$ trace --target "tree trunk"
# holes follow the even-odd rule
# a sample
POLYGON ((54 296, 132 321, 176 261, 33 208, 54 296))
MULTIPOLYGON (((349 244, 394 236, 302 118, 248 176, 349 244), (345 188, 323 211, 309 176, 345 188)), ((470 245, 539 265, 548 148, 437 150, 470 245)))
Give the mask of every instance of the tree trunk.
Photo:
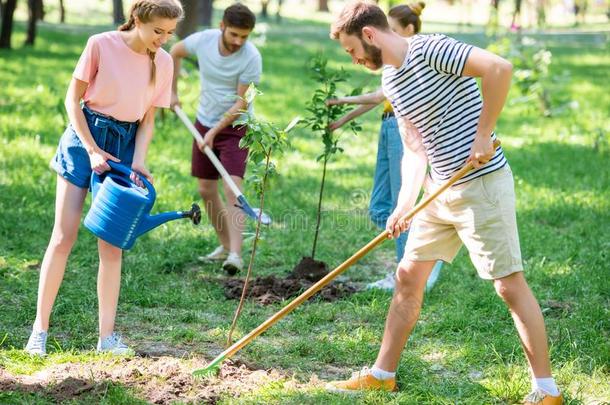
POLYGON ((65 23, 65 9, 64 2, 63 0, 59 0, 60 21, 61 24, 65 23))
POLYGON ((11 40, 13 21, 14 13, 16 6, 16 0, 7 0, 2 9, 2 24, 0 32, 0 48, 9 49, 11 48, 11 40))
POLYGON ((38 13, 38 9, 37 4, 39 0, 28 0, 28 19, 27 36, 24 45, 29 46, 33 46, 35 41, 36 35, 36 28, 38 13))
POLYGON ((284 0, 278 0, 277 10, 276 15, 276 22, 278 22, 278 24, 281 20, 281 9, 283 1, 284 0))
POLYGON ((45 14, 43 0, 35 0, 34 5, 35 17, 37 21, 43 21, 45 16, 45 14))
POLYGON ((311 257, 313 261, 315 259, 315 255, 319 233, 320 226, 321 222, 322 208, 322 204, 323 196, 327 167, 328 157, 324 156, 323 168, 323 172, 322 177, 319 194, 319 199, 318 204, 316 225, 314 238, 311 257))
POLYGON ((213 11, 213 0, 203 0, 199 8, 199 24, 206 27, 211 27, 212 23, 213 11))
POLYGON ((328 12, 329 11, 328 4, 328 0, 319 0, 318 3, 318 11, 324 12, 328 12))
POLYGON ((183 7, 184 11, 184 18, 179 24, 176 31, 178 37, 182 38, 186 37, 197 30, 198 20, 199 15, 198 11, 200 3, 198 0, 182 0, 183 7))
POLYGON ((123 4, 122 0, 113 0, 113 21, 115 25, 119 25, 125 22, 125 18, 123 4))
POLYGON ((269 0, 262 0, 261 3, 261 18, 263 19, 267 19, 268 17, 268 10, 269 0))

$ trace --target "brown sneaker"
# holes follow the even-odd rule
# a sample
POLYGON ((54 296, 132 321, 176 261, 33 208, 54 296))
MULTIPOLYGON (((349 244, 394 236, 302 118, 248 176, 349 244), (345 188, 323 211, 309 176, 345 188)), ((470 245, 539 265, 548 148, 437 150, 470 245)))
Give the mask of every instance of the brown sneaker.
POLYGON ((396 382, 395 378, 392 378, 384 380, 380 380, 374 377, 368 367, 365 367, 361 370, 353 373, 351 378, 349 380, 328 382, 325 386, 326 390, 333 392, 348 393, 357 393, 358 391, 373 390, 387 391, 389 392, 396 391, 396 382))
POLYGON ((528 394, 524 400, 524 405, 563 405, 563 399, 561 394, 558 396, 552 396, 541 390, 535 390, 528 394))

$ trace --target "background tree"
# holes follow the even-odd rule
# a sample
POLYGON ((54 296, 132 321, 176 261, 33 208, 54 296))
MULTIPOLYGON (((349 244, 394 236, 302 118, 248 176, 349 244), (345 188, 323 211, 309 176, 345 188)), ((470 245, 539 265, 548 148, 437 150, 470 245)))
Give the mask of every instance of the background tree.
POLYGON ((44 19, 44 8, 42 0, 28 0, 28 19, 27 34, 26 39, 24 45, 33 46, 35 41, 37 30, 37 21, 44 19))
POLYGON ((59 7, 60 19, 60 23, 65 23, 65 7, 64 2, 63 0, 59 0, 59 7))
MULTIPOLYGON (((262 0, 261 3, 261 18, 264 19, 268 19, 269 15, 268 11, 268 7, 270 3, 270 0, 262 0)), ((277 2, 276 19, 277 22, 281 21, 281 9, 283 1, 282 0, 278 0, 277 2)))
POLYGON ((117 25, 122 24, 125 20, 123 4, 122 0, 113 0, 113 21, 115 25, 117 25))
POLYGON ((213 9, 213 0, 202 0, 201 4, 199 7, 199 24, 205 27, 209 27, 212 25, 213 9))
POLYGON ((195 0, 182 0, 184 11, 184 18, 177 27, 177 37, 184 38, 192 33, 194 33, 199 25, 207 26, 211 26, 213 13, 213 0, 205 0, 201 1, 195 0))
POLYGON ((11 48, 11 39, 14 13, 16 6, 16 0, 8 0, 2 3, 3 5, 1 9, 2 15, 2 25, 0 31, 0 48, 9 49, 11 48))
POLYGON ((318 0, 318 11, 324 12, 328 12, 329 10, 328 4, 328 0, 318 0))

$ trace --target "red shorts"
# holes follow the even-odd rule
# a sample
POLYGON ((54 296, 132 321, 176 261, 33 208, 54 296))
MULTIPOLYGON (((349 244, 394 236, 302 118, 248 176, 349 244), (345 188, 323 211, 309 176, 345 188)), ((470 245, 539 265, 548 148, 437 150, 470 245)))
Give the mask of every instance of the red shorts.
MULTIPOLYGON (((240 149, 239 142, 246 132, 246 126, 235 127, 229 126, 221 131, 215 138, 212 149, 222 164, 229 174, 243 179, 245 174, 248 153, 248 149, 240 149)), ((194 140, 192 148, 192 159, 191 172, 192 176, 203 179, 216 180, 220 178, 220 174, 210 160, 199 148, 194 140)), ((195 127, 203 137, 209 129, 209 128, 196 121, 195 127)))

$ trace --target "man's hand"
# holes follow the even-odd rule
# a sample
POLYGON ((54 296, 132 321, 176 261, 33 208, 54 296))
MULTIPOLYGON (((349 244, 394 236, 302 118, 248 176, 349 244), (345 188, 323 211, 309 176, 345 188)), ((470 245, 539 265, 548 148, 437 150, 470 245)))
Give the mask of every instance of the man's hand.
POLYGON ((111 160, 116 162, 120 162, 120 159, 119 159, 97 147, 89 154, 90 164, 93 171, 94 172, 99 175, 106 171, 110 170, 110 166, 108 165, 107 160, 111 160))
POLYGON ((490 135, 484 136, 476 135, 471 150, 469 158, 467 159, 467 163, 472 162, 475 169, 479 168, 491 160, 495 153, 495 149, 490 135))
POLYGON ((203 152, 204 152, 205 145, 206 146, 213 148, 213 146, 214 140, 218 133, 216 129, 214 128, 210 128, 206 133, 203 139, 203 143, 198 143, 199 149, 203 152))
POLYGON ((408 230, 410 225, 410 221, 399 221, 399 219, 407 213, 397 207, 394 211, 388 218, 386 224, 386 231, 389 232, 391 239, 397 238, 400 234, 408 230))

